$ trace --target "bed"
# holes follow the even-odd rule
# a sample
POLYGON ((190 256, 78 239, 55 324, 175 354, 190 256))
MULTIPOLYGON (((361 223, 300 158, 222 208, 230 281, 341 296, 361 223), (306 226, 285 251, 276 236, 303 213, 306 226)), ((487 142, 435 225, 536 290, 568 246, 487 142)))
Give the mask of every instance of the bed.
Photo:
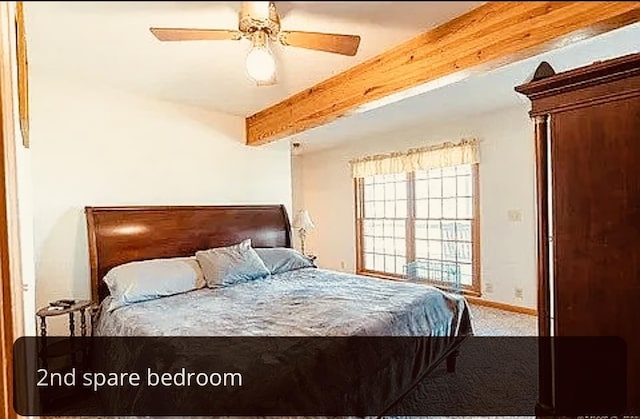
POLYGON ((231 245, 250 238, 254 248, 292 247, 289 219, 285 207, 280 205, 256 206, 95 207, 86 207, 88 229, 92 292, 95 300, 101 303, 94 326, 94 336, 130 336, 258 336, 262 337, 437 336, 448 338, 446 345, 430 353, 419 369, 415 359, 399 361, 407 365, 392 366, 396 374, 407 370, 406 379, 392 391, 379 383, 379 377, 358 391, 369 397, 374 394, 380 407, 380 414, 393 405, 430 371, 446 359, 448 370, 453 371, 460 342, 472 332, 469 310, 465 299, 428 286, 365 277, 316 268, 306 268, 273 275, 259 281, 252 281, 216 289, 205 288, 181 294, 139 303, 108 311, 109 291, 102 279, 110 269, 131 261, 188 256, 200 250, 231 245))

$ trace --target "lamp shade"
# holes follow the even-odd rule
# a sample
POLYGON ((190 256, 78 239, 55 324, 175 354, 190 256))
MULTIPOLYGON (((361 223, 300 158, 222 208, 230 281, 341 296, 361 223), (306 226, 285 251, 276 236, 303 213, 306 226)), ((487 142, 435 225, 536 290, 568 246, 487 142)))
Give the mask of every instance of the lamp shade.
POLYGON ((257 30, 252 35, 252 47, 246 58, 246 66, 248 74, 255 82, 268 82, 274 78, 276 67, 275 60, 268 47, 268 40, 266 32, 262 30, 257 30))
POLYGON ((315 226, 307 210, 302 210, 297 213, 296 218, 294 222, 294 228, 307 231, 312 230, 315 226))

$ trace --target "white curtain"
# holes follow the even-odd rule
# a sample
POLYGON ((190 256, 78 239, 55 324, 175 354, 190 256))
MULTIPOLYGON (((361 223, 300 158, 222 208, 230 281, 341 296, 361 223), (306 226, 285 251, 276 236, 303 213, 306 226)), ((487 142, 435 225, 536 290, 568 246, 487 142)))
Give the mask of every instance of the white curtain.
POLYGON ((350 161, 352 176, 358 178, 379 175, 404 173, 435 168, 475 163, 479 161, 478 141, 474 139, 464 139, 457 143, 448 142, 433 146, 411 149, 405 152, 399 152, 370 156, 350 161))

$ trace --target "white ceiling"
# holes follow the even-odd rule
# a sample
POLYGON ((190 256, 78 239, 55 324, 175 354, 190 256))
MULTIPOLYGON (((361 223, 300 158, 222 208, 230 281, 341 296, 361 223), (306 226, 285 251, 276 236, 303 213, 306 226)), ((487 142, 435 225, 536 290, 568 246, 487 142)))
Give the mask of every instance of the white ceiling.
POLYGON ((347 141, 366 141, 367 137, 438 123, 458 120, 462 118, 520 105, 529 107, 528 99, 514 91, 514 87, 525 82, 534 72, 542 60, 548 61, 557 72, 563 71, 589 64, 593 62, 628 54, 640 52, 640 22, 596 37, 560 48, 483 74, 471 76, 467 79, 362 113, 355 114, 341 118, 329 124, 290 137, 292 142, 300 142, 302 146, 296 153, 308 153, 336 146, 347 141))
POLYGON ((249 41, 210 41, 163 43, 156 40, 147 29, 152 26, 236 29, 239 2, 174 2, 25 2, 25 23, 28 40, 29 65, 32 71, 41 70, 70 77, 94 80, 149 96, 243 116, 249 115, 386 50, 432 27, 479 6, 484 2, 276 2, 282 21, 282 29, 357 34, 362 37, 359 53, 354 57, 273 45, 278 67, 278 85, 258 88, 246 77, 245 58, 249 48, 249 41))

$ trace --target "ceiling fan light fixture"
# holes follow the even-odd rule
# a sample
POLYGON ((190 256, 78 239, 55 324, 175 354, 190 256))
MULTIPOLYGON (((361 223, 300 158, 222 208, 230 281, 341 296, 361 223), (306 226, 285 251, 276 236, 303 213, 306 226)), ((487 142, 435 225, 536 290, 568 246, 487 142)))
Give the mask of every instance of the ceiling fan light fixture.
POLYGON ((276 69, 276 64, 273 56, 267 45, 266 33, 258 31, 253 34, 253 45, 246 58, 246 67, 248 75, 256 82, 267 82, 273 79, 276 69))
POLYGON ((205 29, 177 27, 169 28, 151 27, 150 31, 159 41, 203 41, 207 40, 226 41, 238 41, 247 39, 252 42, 252 46, 246 57, 245 63, 247 76, 256 82, 256 86, 270 86, 276 84, 276 61, 267 43, 271 42, 284 46, 289 46, 350 56, 356 55, 360 41, 360 35, 351 35, 317 32, 281 30, 280 18, 274 2, 266 1, 241 2, 237 30, 225 29, 205 29))

